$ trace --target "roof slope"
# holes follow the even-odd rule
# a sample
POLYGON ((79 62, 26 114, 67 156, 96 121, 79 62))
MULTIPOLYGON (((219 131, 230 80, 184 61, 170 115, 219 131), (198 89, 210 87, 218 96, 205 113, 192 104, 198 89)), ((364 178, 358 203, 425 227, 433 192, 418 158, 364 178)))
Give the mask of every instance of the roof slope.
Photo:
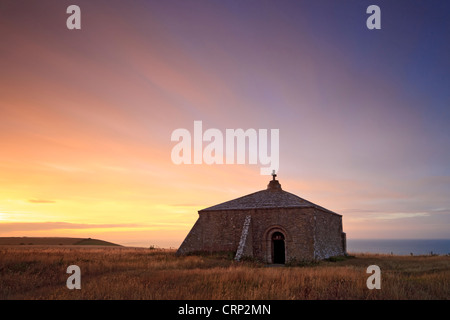
MULTIPOLYGON (((208 211, 231 210, 261 209, 278 208, 315 208, 323 210, 333 214, 340 215, 297 196, 293 194, 282 190, 280 185, 278 184, 279 187, 274 187, 269 184, 268 188, 245 196, 216 205, 201 210, 198 212, 208 211)), ((276 179, 271 182, 278 182, 276 179)))

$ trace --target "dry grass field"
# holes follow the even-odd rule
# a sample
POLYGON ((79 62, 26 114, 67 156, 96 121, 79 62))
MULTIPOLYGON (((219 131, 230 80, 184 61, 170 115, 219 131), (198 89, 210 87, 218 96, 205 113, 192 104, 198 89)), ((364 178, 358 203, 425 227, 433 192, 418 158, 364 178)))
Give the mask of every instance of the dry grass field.
POLYGON ((173 251, 163 250, 153 250, 142 248, 74 246, 0 246, 0 299, 184 299, 368 299, 450 299, 450 256, 400 256, 365 254, 345 259, 293 266, 271 267, 252 261, 235 262, 227 255, 177 257, 173 251), (74 264, 81 268, 81 290, 70 290, 65 286, 68 275, 65 268, 74 264), (381 269, 381 290, 369 290, 365 284, 369 275, 365 272, 369 265, 378 265, 381 269))

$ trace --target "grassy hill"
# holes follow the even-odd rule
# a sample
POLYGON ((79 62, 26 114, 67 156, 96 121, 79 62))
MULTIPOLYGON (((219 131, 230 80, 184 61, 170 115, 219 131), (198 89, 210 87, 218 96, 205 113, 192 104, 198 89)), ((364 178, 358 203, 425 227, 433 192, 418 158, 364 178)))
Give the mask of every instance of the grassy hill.
POLYGON ((120 246, 120 245, 105 241, 96 239, 86 238, 80 238, 58 237, 0 237, 0 245, 84 245, 107 246, 120 246))
POLYGON ((96 239, 86 238, 88 239, 83 239, 73 244, 76 245, 94 245, 99 246, 97 245, 104 246, 120 246, 120 245, 105 241, 96 239))

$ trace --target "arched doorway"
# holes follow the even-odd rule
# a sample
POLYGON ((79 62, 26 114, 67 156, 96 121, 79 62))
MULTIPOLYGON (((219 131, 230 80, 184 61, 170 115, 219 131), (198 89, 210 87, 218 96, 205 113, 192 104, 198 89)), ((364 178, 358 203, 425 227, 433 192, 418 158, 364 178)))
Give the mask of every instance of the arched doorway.
POLYGON ((272 262, 275 264, 285 264, 285 240, 284 235, 280 232, 274 232, 272 235, 272 262))

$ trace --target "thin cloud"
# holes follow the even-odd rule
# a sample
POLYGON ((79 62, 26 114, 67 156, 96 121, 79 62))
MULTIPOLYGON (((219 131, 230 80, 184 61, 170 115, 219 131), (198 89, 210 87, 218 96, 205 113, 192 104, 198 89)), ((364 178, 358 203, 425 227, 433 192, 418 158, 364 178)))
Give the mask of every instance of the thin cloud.
POLYGON ((25 223, 19 222, 5 223, 0 223, 0 232, 23 231, 53 230, 62 229, 78 229, 109 228, 127 228, 140 227, 140 225, 134 224, 84 224, 61 222, 29 222, 25 223))
POLYGON ((430 216, 430 213, 426 212, 413 212, 409 213, 403 212, 396 212, 380 213, 382 212, 377 213, 373 212, 375 213, 366 213, 364 216, 352 217, 348 220, 355 221, 363 221, 384 220, 394 220, 411 218, 422 217, 426 217, 430 216))
POLYGON ((38 199, 29 199, 28 202, 32 203, 43 204, 54 203, 57 202, 52 200, 38 199))
POLYGON ((196 203, 198 204, 188 203, 182 203, 178 204, 173 204, 169 206, 178 207, 200 207, 204 205, 202 204, 200 204, 196 203))
POLYGON ((374 218, 374 219, 381 220, 392 220, 408 218, 421 217, 425 217, 430 215, 429 213, 425 212, 418 212, 414 213, 392 213, 379 215, 375 217, 374 218))
POLYGON ((102 229, 124 229, 122 228, 137 230, 156 230, 167 229, 169 230, 175 228, 186 227, 187 223, 177 222, 166 222, 147 224, 87 224, 79 223, 57 222, 0 222, 0 234, 3 232, 28 231, 58 230, 65 230, 102 229))
POLYGON ((344 213, 374 213, 378 212, 374 210, 360 209, 341 209, 343 210, 338 210, 338 212, 346 214, 344 213))

